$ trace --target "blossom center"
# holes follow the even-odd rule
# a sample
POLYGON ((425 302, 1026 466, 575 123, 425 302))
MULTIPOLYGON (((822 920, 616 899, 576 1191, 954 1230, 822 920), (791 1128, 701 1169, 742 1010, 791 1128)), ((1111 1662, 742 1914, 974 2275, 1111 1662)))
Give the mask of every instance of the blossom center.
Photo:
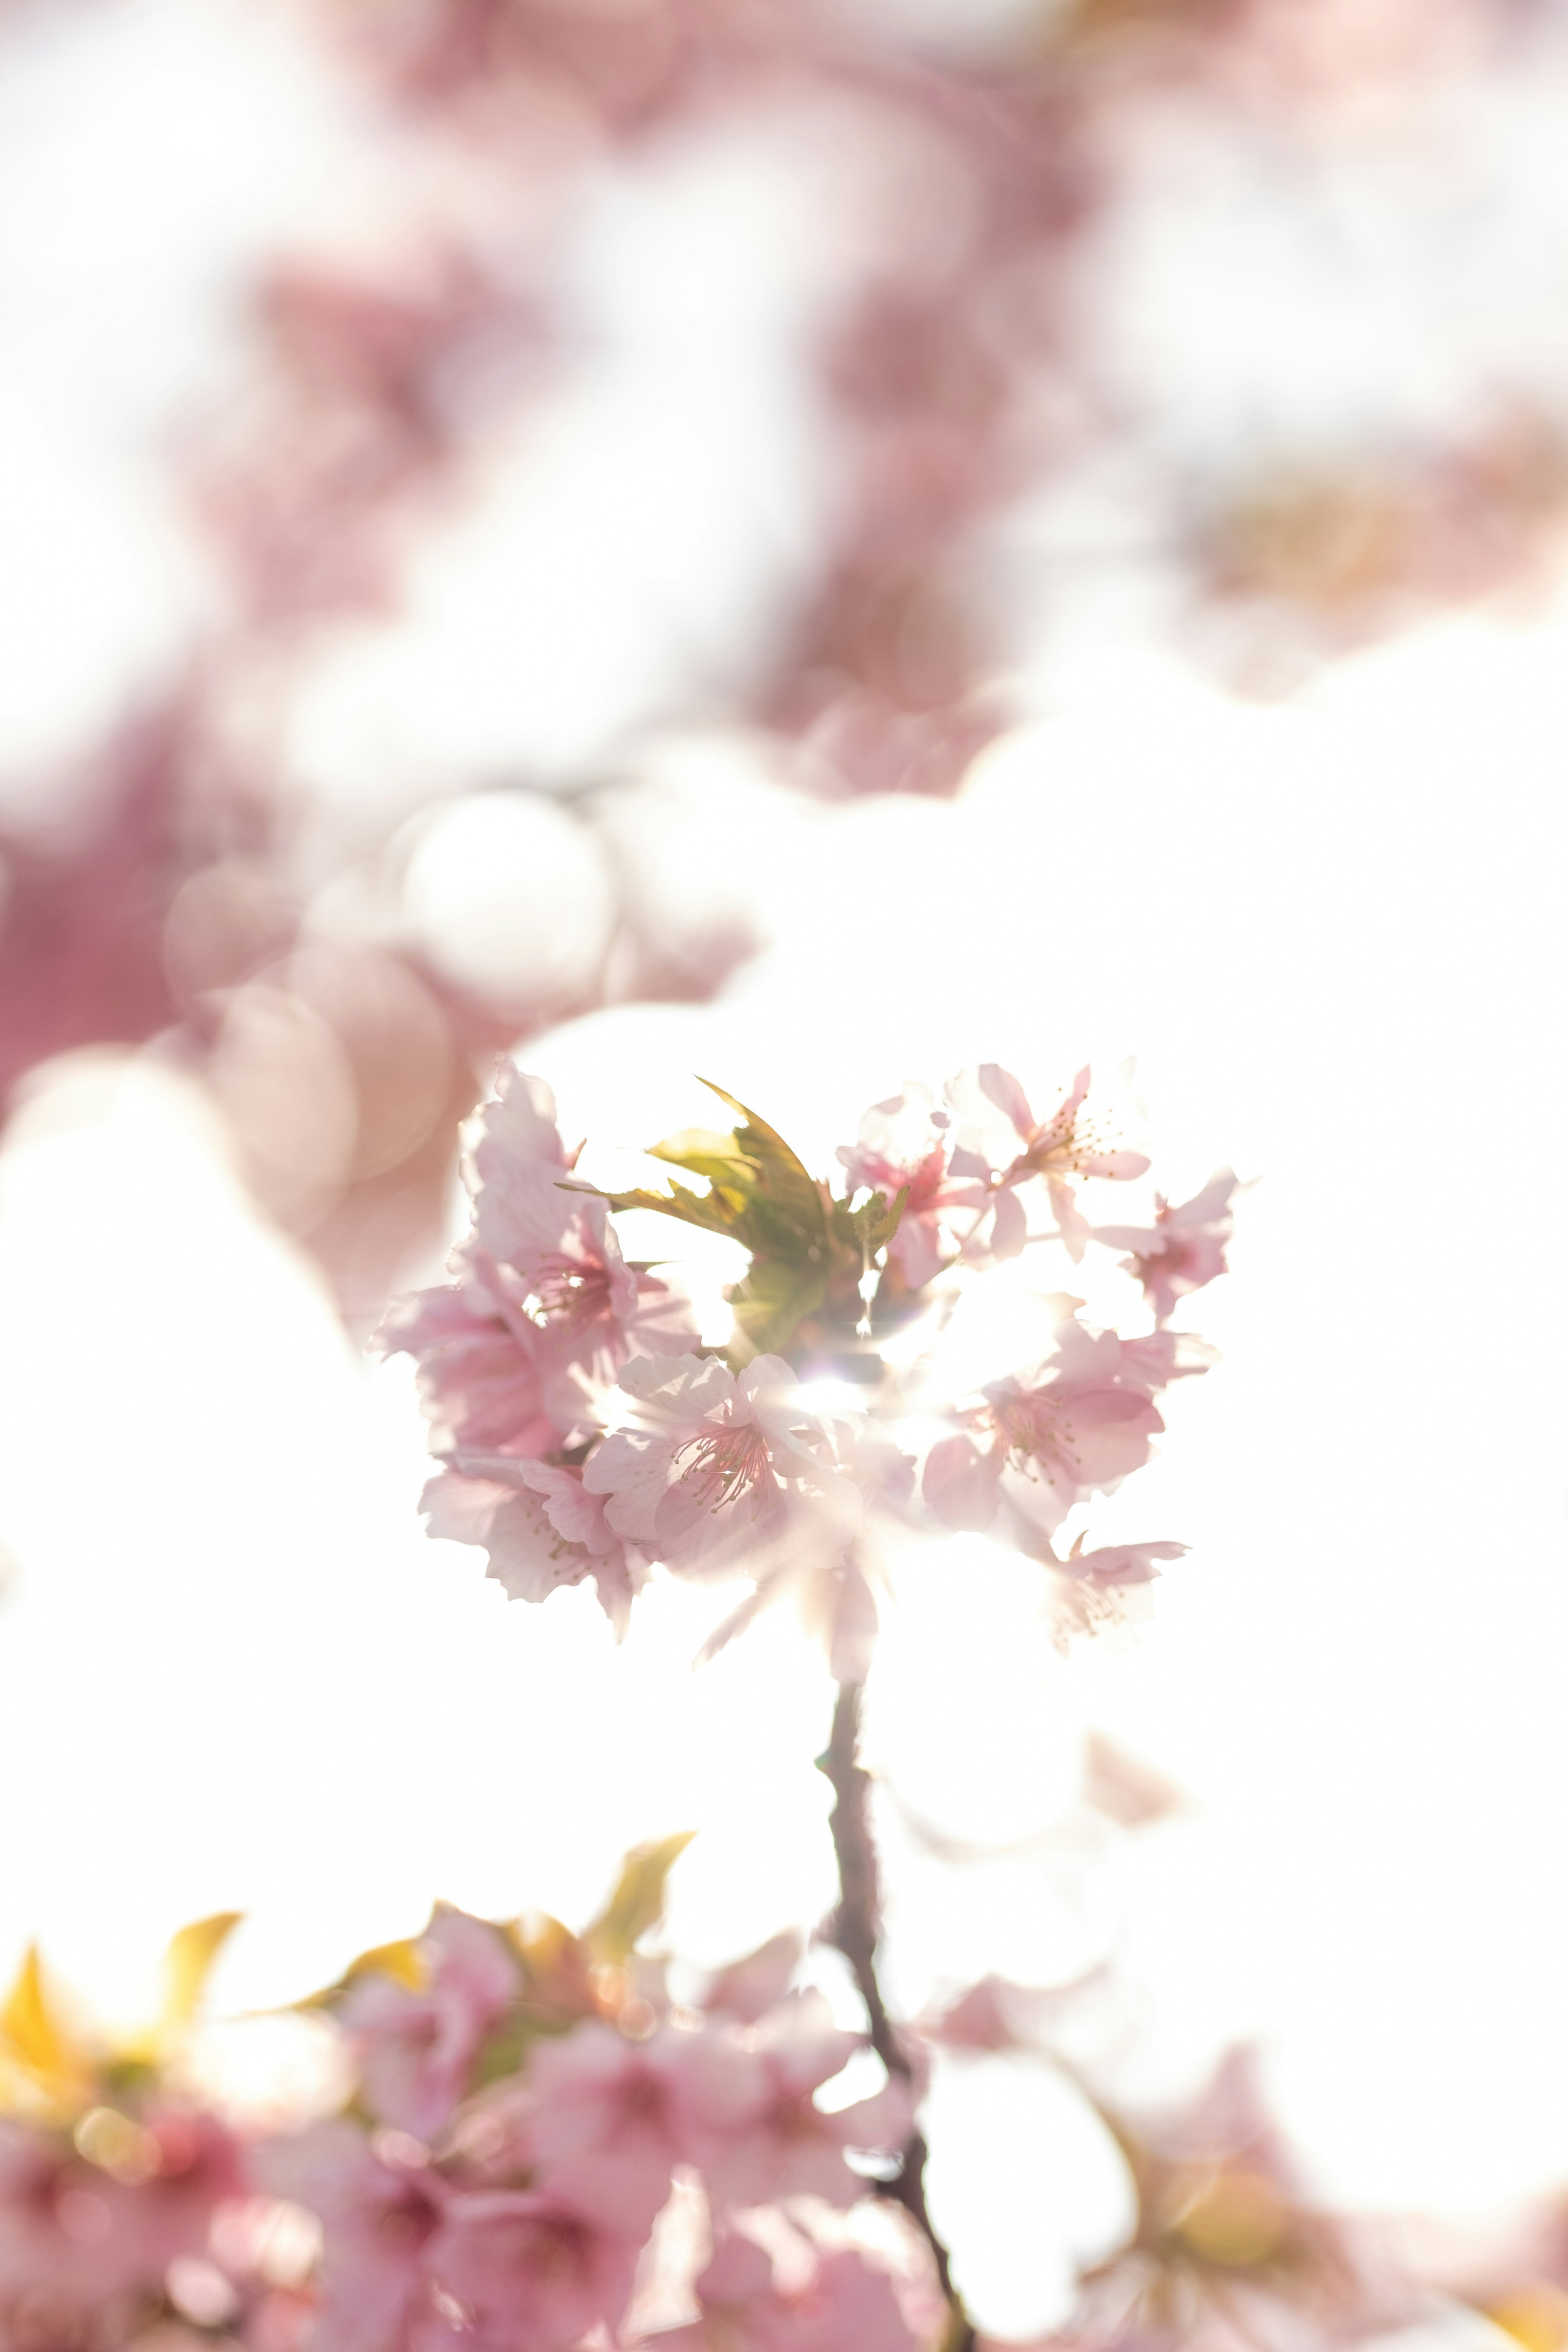
POLYGON ((715 1512, 767 1479, 772 1466, 766 1439, 755 1423, 726 1423, 689 1441, 676 1454, 678 1464, 691 1456, 689 1466, 679 1471, 680 1483, 691 1486, 705 1507, 715 1512))
POLYGON ((1072 1444, 1072 1426, 1047 1391, 1037 1391, 1000 1402, 992 1409, 994 1424, 1006 1451, 1021 1470, 1033 1459, 1044 1463, 1077 1462, 1072 1444))
POLYGON ((533 1285, 531 1301, 537 1319, 548 1327, 574 1330, 603 1317, 609 1306, 609 1274, 603 1262, 586 1261, 551 1252, 541 1260, 533 1285))

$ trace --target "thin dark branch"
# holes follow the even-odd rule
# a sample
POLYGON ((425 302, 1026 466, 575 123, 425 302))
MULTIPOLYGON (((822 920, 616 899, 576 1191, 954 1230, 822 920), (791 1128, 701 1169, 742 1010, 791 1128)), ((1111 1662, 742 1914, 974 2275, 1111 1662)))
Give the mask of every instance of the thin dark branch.
MULTIPOLYGON (((830 1744, 820 1763, 834 1790, 836 1801, 830 1821, 842 1895, 830 1928, 835 1942, 849 1962, 868 2012, 870 2042, 890 2075, 910 2083, 915 2070, 887 2011, 876 1969, 879 1914, 877 1861, 868 1822, 869 1779, 858 1760, 861 1685, 847 1682, 838 1686, 830 1744)), ((878 2185, 880 2193, 904 2207, 928 2242, 953 2320, 942 2352, 973 2352, 974 2332, 952 2284, 948 2251, 933 2227, 927 2206, 923 2179, 928 2146, 917 2125, 904 2147, 898 2178, 878 2185)))

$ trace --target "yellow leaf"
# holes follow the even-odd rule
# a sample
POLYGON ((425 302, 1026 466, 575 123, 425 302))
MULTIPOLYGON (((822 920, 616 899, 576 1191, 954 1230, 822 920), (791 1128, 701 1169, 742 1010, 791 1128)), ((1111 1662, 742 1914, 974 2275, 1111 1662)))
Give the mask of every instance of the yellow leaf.
POLYGON ((664 1908, 666 1882, 670 1869, 696 1835, 692 1831, 639 1845, 626 1856, 618 1883, 603 1914, 586 1931, 584 1939, 598 1963, 624 1964, 641 1937, 660 1919, 664 1908))
POLYGON ((329 2007, 352 1985, 366 1975, 385 1975, 409 1990, 424 1990, 429 1977, 420 1948, 422 1938, 411 1937, 370 1948, 353 1960, 335 1982, 289 2005, 293 2011, 311 2011, 329 2007))
POLYGON ((370 1974, 385 1975, 412 1991, 424 1990, 429 1975, 421 1951, 421 1937, 402 1938, 367 1950, 349 1964, 342 1980, 345 1985, 370 1974))
POLYGON ((210 1970, 226 1940, 244 1915, 237 1912, 222 1912, 183 1927, 171 1941, 164 1958, 164 1995, 160 2031, 163 2036, 175 2035, 189 2026, 196 2014, 210 1970))
POLYGON ((1487 2314, 1494 2325, 1514 2338, 1528 2352, 1559 2352, 1568 2338, 1568 2295, 1552 2283, 1535 2280, 1490 2307, 1487 2314))
POLYGON ((37 1946, 30 1946, 0 2014, 0 2053, 10 2060, 50 2110, 68 2112, 83 2102, 92 2087, 93 2071, 89 2058, 51 2004, 45 1987, 37 1946))

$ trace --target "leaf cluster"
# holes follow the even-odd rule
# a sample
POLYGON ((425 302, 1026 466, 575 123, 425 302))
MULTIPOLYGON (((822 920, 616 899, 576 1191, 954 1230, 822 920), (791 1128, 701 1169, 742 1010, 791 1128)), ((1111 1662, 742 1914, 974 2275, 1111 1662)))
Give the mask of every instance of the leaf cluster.
POLYGON ((858 1209, 832 1196, 769 1124, 721 1087, 702 1080, 739 1118, 731 1132, 686 1129, 652 1147, 650 1155, 708 1181, 706 1195, 672 1180, 668 1193, 644 1188, 602 1194, 613 1209, 649 1209, 738 1242, 751 1253, 752 1264, 744 1278, 728 1293, 739 1332, 730 1357, 737 1368, 756 1354, 784 1351, 795 1339, 846 1336, 859 1317, 861 1278, 897 1230, 907 1193, 900 1192, 892 1202, 878 1192, 858 1209))
POLYGON ((100 2045, 82 2031, 47 1977, 36 1947, 29 1947, 11 1989, 0 2003, 0 2113, 21 2114, 43 2122, 67 2122, 98 2101, 133 2095, 147 2085, 196 2022, 208 1974, 241 1915, 226 1911, 193 1923, 177 1932, 165 1953, 163 1998, 158 2018, 140 2032, 100 2045))

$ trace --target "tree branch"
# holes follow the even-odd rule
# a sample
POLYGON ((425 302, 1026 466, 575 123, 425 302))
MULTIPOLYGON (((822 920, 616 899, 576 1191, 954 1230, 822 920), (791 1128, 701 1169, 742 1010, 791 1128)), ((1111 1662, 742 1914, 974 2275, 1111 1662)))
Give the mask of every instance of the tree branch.
MULTIPOLYGON (((870 1780, 858 1760, 861 1686, 854 1682, 839 1684, 829 1745, 819 1763, 834 1789, 836 1800, 830 1821, 842 1894, 831 1924, 831 1937, 848 1961, 868 2013, 870 2042, 891 2076, 912 2083, 914 2070, 886 2009, 876 1970, 879 1907, 877 1861, 869 1828, 868 1801, 870 1780)), ((923 2183, 928 2145, 917 2125, 904 2147, 901 2169, 895 2179, 878 2184, 879 2193, 903 2205, 929 2244, 952 2319, 942 2352, 973 2352, 975 2334, 952 2282, 949 2253, 930 2219, 923 2183)))

